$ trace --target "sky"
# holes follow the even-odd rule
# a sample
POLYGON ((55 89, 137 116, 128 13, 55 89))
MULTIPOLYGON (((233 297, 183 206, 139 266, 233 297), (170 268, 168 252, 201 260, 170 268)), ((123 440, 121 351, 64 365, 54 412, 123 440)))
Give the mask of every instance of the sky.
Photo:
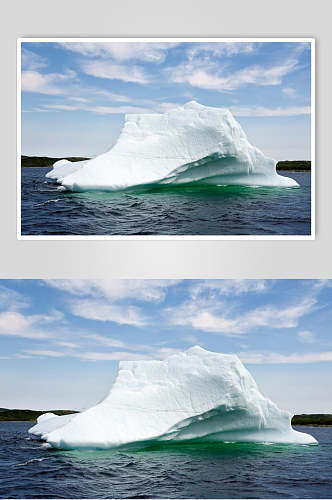
POLYGON ((94 156, 104 152, 114 145, 123 125, 125 113, 161 113, 192 100, 208 106, 229 108, 245 130, 249 140, 267 155, 278 160, 310 160, 310 60, 310 43, 297 42, 100 42, 58 42, 23 42, 21 62, 22 114, 22 154, 59 157, 72 156, 94 156))
POLYGON ((99 402, 108 393, 116 375, 119 360, 161 359, 197 344, 210 351, 237 354, 255 379, 262 393, 273 400, 278 406, 293 413, 332 413, 332 339, 331 335, 332 315, 332 281, 327 280, 51 280, 0 280, 0 407, 40 409, 83 409, 99 402))

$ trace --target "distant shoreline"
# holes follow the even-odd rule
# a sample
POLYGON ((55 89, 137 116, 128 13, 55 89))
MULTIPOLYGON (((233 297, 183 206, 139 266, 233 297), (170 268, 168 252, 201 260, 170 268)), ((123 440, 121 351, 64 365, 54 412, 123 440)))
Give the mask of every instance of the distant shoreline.
POLYGON ((53 413, 60 416, 64 415, 73 414, 78 412, 74 410, 48 410, 40 411, 36 410, 20 409, 12 409, 0 408, 0 421, 22 421, 20 422, 26 421, 35 422, 40 415, 47 413, 53 413))
POLYGON ((21 168, 52 168, 53 164, 57 161, 64 159, 74 162, 79 161, 88 160, 91 158, 81 157, 71 157, 61 158, 47 157, 27 156, 21 155, 21 168))
MULTIPOLYGON (((79 413, 79 412, 72 410, 47 410, 43 411, 19 409, 10 409, 0 408, 0 421, 21 422, 35 422, 39 416, 45 413, 53 413, 57 415, 65 415, 79 413)), ((332 414, 303 414, 299 415, 293 415, 291 423, 295 426, 313 426, 328 427, 332 426, 332 414)))
MULTIPOLYGON (((61 158, 47 157, 27 156, 21 155, 21 168, 52 168, 53 164, 57 161, 62 159, 66 159, 73 162, 80 161, 88 160, 91 158, 81 157, 73 157, 61 158)), ((300 160, 294 161, 287 161, 278 161, 276 167, 277 171, 296 171, 300 172, 311 171, 311 161, 300 160)))

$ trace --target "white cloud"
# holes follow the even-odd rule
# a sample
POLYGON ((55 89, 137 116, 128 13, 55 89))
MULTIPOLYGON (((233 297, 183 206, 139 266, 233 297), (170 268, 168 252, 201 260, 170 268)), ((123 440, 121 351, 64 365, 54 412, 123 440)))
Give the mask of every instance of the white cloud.
POLYGON ((62 84, 75 77, 76 75, 72 70, 68 70, 64 73, 57 73, 43 74, 36 71, 28 70, 22 72, 21 79, 21 87, 22 91, 27 92, 31 92, 52 95, 59 95, 68 93, 68 88, 62 84))
POLYGON ((296 92, 294 88, 288 87, 286 87, 282 89, 282 91, 287 97, 294 98, 296 97, 296 92))
POLYGON ((45 108, 59 110, 66 111, 70 111, 82 109, 80 106, 69 105, 61 104, 47 104, 43 105, 45 108))
POLYGON ((36 356, 49 357, 61 357, 65 355, 63 354, 65 353, 51 350, 36 349, 34 350, 25 350, 22 352, 36 356))
POLYGON ((202 330, 207 332, 227 335, 231 336, 244 334, 258 327, 277 328, 292 328, 297 326, 300 318, 312 311, 313 307, 316 303, 316 299, 308 298, 296 305, 283 308, 267 305, 233 317, 228 313, 224 313, 220 312, 221 305, 219 302, 196 300, 189 301, 176 308, 169 308, 165 311, 171 323, 176 325, 183 326, 188 325, 195 329, 202 330))
POLYGON ((57 341, 56 344, 59 345, 63 347, 70 348, 70 349, 79 347, 79 345, 75 343, 66 341, 57 341))
POLYGON ((39 323, 39 317, 31 316, 25 316, 18 312, 13 311, 9 311, 0 313, 0 335, 7 335, 23 337, 30 338, 44 338, 49 336, 46 332, 35 330, 35 326, 39 323))
MULTIPOLYGON (((89 101, 87 99, 71 97, 67 96, 68 99, 75 100, 78 104, 58 103, 53 102, 46 104, 42 104, 41 107, 28 110, 23 110, 23 112, 47 112, 70 111, 77 111, 82 110, 88 112, 100 114, 124 114, 131 113, 135 114, 140 113, 147 113, 164 112, 179 106, 178 104, 165 102, 161 103, 145 99, 136 100, 135 105, 122 105, 118 106, 100 105, 88 105, 84 103, 89 101), (148 107, 143 107, 139 105, 143 105, 148 107)), ((129 97, 114 94, 114 99, 111 94, 106 97, 110 100, 114 100, 114 102, 121 102, 130 101, 129 97)), ((103 95, 104 91, 99 93, 103 95)))
POLYGON ((88 101, 88 99, 82 97, 70 96, 68 98, 75 101, 85 103, 89 102, 88 101))
POLYGON ((88 319, 103 321, 109 321, 121 324, 140 326, 147 324, 148 320, 138 307, 126 304, 118 304, 119 301, 129 299, 146 302, 162 302, 167 294, 167 288, 179 282, 176 280, 44 280, 47 285, 81 298, 70 302, 69 306, 72 314, 88 319))
POLYGON ((170 356, 178 353, 183 351, 181 349, 166 347, 156 349, 152 355, 152 358, 155 359, 164 359, 170 356))
POLYGON ((77 316, 87 319, 101 321, 108 321, 123 325, 143 326, 147 323, 147 319, 142 314, 139 308, 131 306, 123 306, 111 304, 104 300, 96 300, 82 299, 71 302, 71 313, 77 316))
POLYGON ((152 111, 148 109, 132 106, 121 106, 117 107, 107 106, 97 106, 89 108, 89 111, 100 114, 116 114, 137 113, 149 113, 152 111))
POLYGON ((48 109, 39 108, 37 108, 39 107, 28 110, 22 110, 23 113, 37 113, 41 112, 52 113, 58 113, 59 111, 60 110, 48 109))
POLYGON ((149 82, 149 78, 144 72, 143 68, 136 66, 127 66, 113 63, 108 61, 100 60, 94 60, 82 63, 82 70, 87 74, 98 78, 111 79, 121 80, 127 82, 143 84, 147 84, 149 82))
POLYGON ((305 330, 303 331, 301 331, 297 334, 298 338, 301 342, 308 343, 314 343, 315 341, 315 336, 311 331, 305 330))
POLYGON ((160 43, 156 42, 83 42, 66 42, 60 44, 64 49, 89 57, 110 58, 119 61, 123 61, 138 60, 147 62, 158 63, 163 62, 166 56, 167 50, 176 46, 178 43, 170 42, 164 42, 160 43))
MULTIPOLYGON (((175 353, 179 352, 180 350, 175 348, 167 347, 159 347, 154 344, 146 344, 130 343, 126 343, 120 340, 110 337, 98 334, 89 334, 85 335, 85 339, 86 338, 94 343, 99 343, 106 347, 111 347, 126 350, 124 351, 129 352, 135 351, 132 356, 136 356, 136 359, 163 359, 168 356, 175 353)), ((165 344, 168 342, 158 343, 160 344, 165 344)))
POLYGON ((135 299, 139 301, 154 302, 159 302, 163 301, 166 295, 168 288, 180 282, 180 280, 168 280, 120 279, 106 280, 100 279, 94 280, 90 279, 86 280, 75 279, 65 280, 58 279, 43 281, 48 285, 76 296, 104 297, 112 301, 116 301, 129 298, 135 299))
POLYGON ((175 67, 169 67, 165 72, 169 75, 170 81, 177 83, 187 83, 194 87, 219 91, 232 91, 248 85, 268 86, 281 84, 284 76, 296 69, 297 63, 297 59, 290 59, 279 65, 273 66, 268 68, 258 65, 247 67, 229 74, 224 74, 225 71, 218 62, 197 57, 196 59, 190 60, 175 67))
POLYGON ((220 293, 218 294, 227 296, 231 295, 234 296, 238 296, 245 293, 261 293, 267 291, 268 287, 268 281, 260 279, 259 280, 253 279, 220 279, 216 280, 210 279, 211 280, 200 281, 191 288, 190 292, 193 297, 196 297, 200 294, 206 291, 215 292, 220 293))
POLYGON ((150 359, 149 356, 137 353, 123 351, 121 352, 88 352, 80 353, 77 357, 83 360, 92 361, 107 361, 130 360, 141 360, 150 359))
POLYGON ((197 337, 193 335, 187 335, 183 337, 183 339, 184 341, 189 343, 193 345, 199 345, 200 343, 197 337))
POLYGON ((23 69, 30 70, 35 70, 40 69, 47 66, 47 63, 45 58, 33 52, 22 47, 21 54, 21 64, 23 69))
POLYGON ((290 107, 282 108, 284 107, 270 108, 259 106, 231 106, 230 109, 232 113, 236 116, 253 116, 257 117, 268 116, 288 116, 311 115, 311 106, 290 107))
POLYGON ((242 352, 236 353, 244 363, 251 364, 287 364, 291 363, 300 364, 312 363, 321 362, 332 362, 332 351, 329 352, 313 352, 305 353, 281 354, 273 352, 242 352))
POLYGON ((104 90, 97 90, 93 93, 99 95, 100 95, 114 102, 130 102, 131 100, 128 96, 111 92, 104 90))
POLYGON ((110 361, 133 360, 133 361, 140 360, 164 359, 171 355, 176 354, 182 350, 174 348, 166 347, 161 348, 156 348, 148 354, 143 354, 139 352, 120 351, 112 352, 86 352, 80 353, 75 356, 83 360, 94 361, 105 361, 110 360, 110 361))
POLYGON ((29 304, 29 299, 18 292, 12 289, 5 287, 7 286, 0 285, 0 307, 3 309, 15 310, 27 307, 29 304))
POLYGON ((200 43, 194 44, 190 48, 187 53, 189 60, 191 60, 199 55, 206 53, 211 54, 215 57, 230 57, 234 56, 238 54, 250 54, 254 52, 255 48, 255 44, 246 42, 209 42, 207 43, 200 43))
POLYGON ((98 334, 88 334, 84 336, 94 342, 100 343, 105 346, 109 347, 124 348, 128 347, 125 343, 117 339, 116 339, 98 334))
POLYGON ((310 284, 313 283, 313 288, 312 286, 313 293, 317 294, 318 293, 325 288, 331 288, 332 286, 332 280, 330 279, 321 279, 317 280, 310 280, 310 284))
POLYGON ((48 325, 46 329, 49 331, 45 331, 44 326, 50 323, 60 321, 63 317, 62 313, 55 311, 51 314, 37 315, 24 315, 16 311, 6 311, 0 313, 0 335, 4 335, 20 337, 34 339, 38 339, 51 337, 48 325))
POLYGON ((169 111, 179 106, 179 104, 178 103, 170 102, 162 102, 156 103, 152 102, 151 105, 155 111, 164 113, 165 112, 169 111))

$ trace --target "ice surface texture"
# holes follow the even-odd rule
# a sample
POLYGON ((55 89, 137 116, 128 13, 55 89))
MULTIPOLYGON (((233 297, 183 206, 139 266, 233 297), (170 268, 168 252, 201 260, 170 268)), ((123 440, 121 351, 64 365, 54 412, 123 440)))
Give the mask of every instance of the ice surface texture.
POLYGON ((116 190, 138 185, 156 183, 171 183, 175 184, 196 182, 201 184, 228 185, 232 184, 272 186, 297 186, 296 181, 276 174, 276 161, 265 156, 260 150, 249 143, 244 132, 229 110, 204 106, 192 101, 183 106, 175 108, 163 114, 126 114, 124 126, 116 144, 107 152, 89 160, 74 163, 67 160, 57 161, 47 176, 56 180, 68 189, 75 191, 98 190, 116 190))
POLYGON ((60 416, 50 414, 42 415, 29 432, 40 436, 54 447, 67 449, 78 448, 108 448, 136 443, 142 445, 156 441, 183 441, 187 440, 208 441, 221 441, 297 443, 305 444, 316 442, 314 438, 307 434, 294 431, 291 426, 290 414, 281 410, 271 401, 262 396, 254 380, 237 356, 209 352, 197 346, 184 352, 173 355, 162 361, 153 360, 143 361, 124 361, 120 362, 117 376, 109 394, 101 403, 79 414, 60 416))

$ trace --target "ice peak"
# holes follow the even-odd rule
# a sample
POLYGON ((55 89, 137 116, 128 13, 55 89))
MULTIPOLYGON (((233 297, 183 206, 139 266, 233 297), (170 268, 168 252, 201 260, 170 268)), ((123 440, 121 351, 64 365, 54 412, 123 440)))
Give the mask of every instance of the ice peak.
POLYGON ((203 105, 194 100, 190 101, 186 102, 183 107, 186 109, 194 109, 201 108, 205 108, 207 107, 203 105))

